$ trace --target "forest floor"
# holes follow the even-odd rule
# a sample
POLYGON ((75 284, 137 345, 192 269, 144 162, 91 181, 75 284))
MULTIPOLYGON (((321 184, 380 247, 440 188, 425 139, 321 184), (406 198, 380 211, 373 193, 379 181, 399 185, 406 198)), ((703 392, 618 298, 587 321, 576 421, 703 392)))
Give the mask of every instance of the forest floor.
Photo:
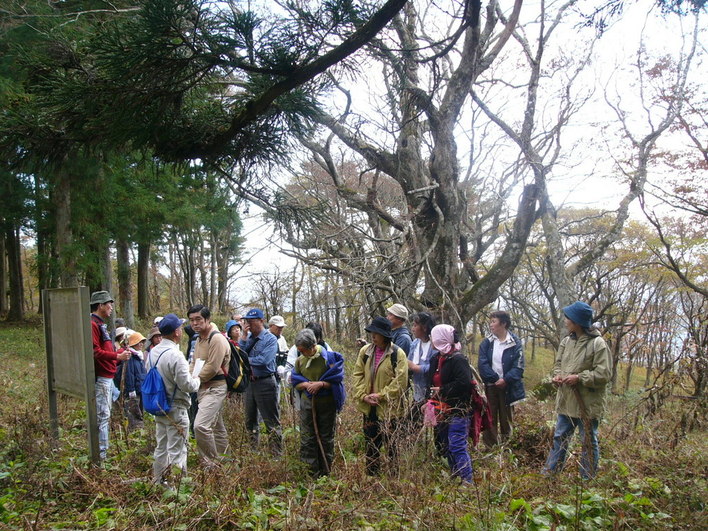
MULTIPOLYGON (((563 472, 550 479, 539 474, 549 447, 554 419, 552 398, 542 401, 544 386, 538 386, 552 364, 552 353, 538 348, 535 361, 527 360, 526 387, 530 398, 516 409, 516 431, 510 443, 492 451, 472 450, 476 482, 467 488, 449 479, 447 465, 434 455, 430 433, 426 430, 400 442, 400 466, 375 478, 364 475, 361 417, 349 402, 340 416, 337 430, 335 463, 330 477, 311 480, 298 458, 299 438, 295 412, 285 403, 282 414, 285 456, 275 461, 265 450, 248 448, 239 396, 230 398, 224 414, 231 441, 230 461, 217 472, 206 473, 196 461, 194 441, 190 440, 189 475, 170 491, 150 484, 154 427, 150 418, 144 430, 125 435, 117 406, 109 458, 101 469, 93 467, 88 461, 84 405, 77 399, 60 395, 60 441, 54 445, 49 432, 43 327, 38 323, 0 325, 0 529, 475 529, 708 529, 706 508, 708 472, 705 403, 643 391, 643 371, 636 371, 626 395, 610 397, 608 414, 600 427, 601 469, 597 479, 582 482, 577 472, 578 444, 563 472)), ((343 349, 350 370, 356 350, 343 349)))

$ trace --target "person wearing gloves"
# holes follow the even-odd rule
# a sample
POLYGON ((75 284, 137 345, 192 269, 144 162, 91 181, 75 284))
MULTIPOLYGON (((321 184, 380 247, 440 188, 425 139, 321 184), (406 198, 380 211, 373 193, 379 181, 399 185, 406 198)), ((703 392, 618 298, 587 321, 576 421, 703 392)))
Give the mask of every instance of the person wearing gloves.
POLYGON ((430 361, 429 383, 432 396, 440 403, 440 414, 436 434, 438 445, 445 452, 453 477, 459 477, 463 483, 471 483, 473 470, 467 442, 470 424, 472 381, 472 372, 468 360, 462 353, 457 332, 452 326, 445 324, 434 326, 431 332, 431 341, 434 348, 440 352, 430 361))
POLYGON ((305 329, 296 334, 295 345, 301 355, 297 358, 292 375, 292 382, 301 397, 300 422, 300 432, 301 438, 300 457, 309 467, 312 474, 316 477, 330 474, 334 453, 334 441, 337 412, 343 408, 345 394, 343 382, 344 376, 344 360, 341 354, 327 350, 317 343, 313 330, 305 329))
POLYGON ((597 433, 600 419, 604 413, 606 392, 612 373, 612 361, 609 349, 597 330, 592 327, 593 308, 581 301, 577 301, 563 309, 566 327, 569 333, 561 342, 555 358, 552 381, 558 388, 556 400, 557 423, 555 429, 552 448, 542 471, 542 475, 550 475, 563 469, 568 447, 577 425, 582 443, 582 453, 580 467, 581 476, 585 479, 592 479, 597 473, 599 457, 599 447, 597 433))
POLYGON ((363 430, 366 443, 366 474, 377 475, 380 469, 381 461, 380 451, 383 444, 387 446, 392 469, 397 466, 397 450, 394 435, 399 419, 406 411, 405 400, 405 391, 408 379, 408 361, 404 351, 392 343, 391 322, 384 317, 376 316, 365 330, 371 334, 371 343, 363 346, 359 352, 355 365, 353 376, 353 399, 357 409, 363 414, 363 430))
POLYGON ((156 444, 153 467, 153 479, 156 483, 165 485, 173 466, 183 475, 187 473, 187 456, 189 425, 188 410, 190 406, 190 394, 198 391, 201 383, 199 378, 192 378, 185 357, 179 349, 179 345, 183 332, 182 326, 185 321, 172 313, 161 318, 159 330, 163 338, 161 342, 152 349, 148 355, 148 366, 155 366, 162 377, 167 397, 171 397, 171 407, 167 416, 155 416, 156 434, 156 444))
POLYGON ((486 446, 490 448, 501 442, 505 442, 512 436, 513 411, 514 405, 525 399, 525 393, 523 379, 525 364, 521 340, 514 334, 509 331, 511 324, 510 315, 504 311, 491 312, 489 324, 491 335, 482 341, 479 348, 478 369, 485 386, 486 396, 489 402, 492 416, 492 424, 488 429, 483 431, 483 439, 486 446))
POLYGON ((128 422, 128 432, 138 429, 142 429, 144 425, 142 404, 141 387, 146 374, 143 350, 146 340, 144 336, 138 332, 132 332, 127 341, 128 346, 125 350, 129 351, 131 355, 129 359, 118 364, 116 374, 114 378, 114 384, 121 392, 125 398, 123 402, 124 411, 128 422))

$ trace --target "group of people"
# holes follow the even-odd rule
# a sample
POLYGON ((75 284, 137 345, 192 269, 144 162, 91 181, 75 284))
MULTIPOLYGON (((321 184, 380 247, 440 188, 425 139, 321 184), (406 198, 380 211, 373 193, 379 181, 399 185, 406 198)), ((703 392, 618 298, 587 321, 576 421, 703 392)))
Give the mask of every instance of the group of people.
MULTIPOLYGON (((313 322, 297 333, 291 350, 281 332, 286 325, 282 316, 273 316, 266 324, 263 312, 256 307, 228 321, 223 334, 212 321, 209 309, 198 304, 187 311, 188 322, 171 313, 158 320, 147 338, 136 332, 117 329, 115 345, 105 323, 113 308, 113 300, 106 291, 92 293, 91 304, 96 374, 96 392, 101 458, 105 458, 108 445, 108 421, 115 387, 125 393, 124 405, 130 428, 142 426, 139 389, 146 370, 157 366, 172 407, 167 415, 156 418, 156 444, 153 471, 154 481, 165 482, 173 466, 185 473, 191 406, 195 398, 198 405, 192 421, 199 456, 205 467, 218 467, 228 450, 228 438, 222 414, 227 392, 226 378, 232 353, 242 351, 250 362, 250 380, 243 397, 246 429, 253 447, 258 446, 261 420, 265 424, 270 451, 275 457, 283 454, 280 415, 280 390, 284 387, 300 417, 300 456, 314 476, 329 474, 333 464, 336 418, 345 401, 344 358, 323 341, 321 326, 313 322), (185 329, 191 335, 185 356, 179 346, 185 329)), ((468 446, 468 434, 474 430, 475 390, 480 391, 491 414, 482 436, 485 444, 491 447, 512 437, 514 405, 524 399, 524 356, 520 338, 511 332, 511 319, 507 311, 492 312, 489 321, 490 334, 479 346, 478 372, 474 371, 462 350, 458 332, 449 324, 437 324, 430 312, 412 314, 401 304, 392 304, 384 316, 375 317, 366 328, 368 340, 361 339, 351 381, 351 399, 363 418, 366 474, 378 475, 384 462, 397 467, 397 447, 432 418, 436 450, 447 459, 452 474, 464 483, 472 482, 473 468, 468 446), (389 459, 381 457, 385 445, 389 459)), ((589 445, 583 445, 582 476, 589 478, 595 476, 599 455, 596 430, 603 411, 605 388, 612 372, 608 348, 592 325, 592 308, 579 301, 563 309, 569 334, 562 342, 555 359, 553 383, 559 387, 556 406, 558 417, 553 446, 542 474, 553 474, 563 467, 567 450, 576 425, 589 445)))

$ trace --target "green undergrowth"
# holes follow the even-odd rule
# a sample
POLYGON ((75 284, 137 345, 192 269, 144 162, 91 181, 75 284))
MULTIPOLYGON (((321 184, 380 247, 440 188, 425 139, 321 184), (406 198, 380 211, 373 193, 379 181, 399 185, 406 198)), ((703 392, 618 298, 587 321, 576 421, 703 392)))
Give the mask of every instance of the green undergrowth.
MULTIPOLYGON (((474 452, 475 484, 464 488, 449 479, 447 464, 433 454, 431 434, 425 430, 399 439, 400 467, 374 479, 363 474, 363 441, 360 416, 349 403, 340 417, 337 434, 336 457, 332 476, 311 480, 298 458, 299 431, 296 413, 285 403, 282 414, 285 442, 285 456, 274 461, 264 449, 250 449, 244 432, 242 407, 238 396, 228 402, 224 418, 232 438, 229 459, 218 472, 205 472, 197 463, 192 439, 189 460, 190 475, 166 490, 149 482, 154 441, 152 420, 148 419, 144 430, 125 435, 119 414, 113 424, 111 454, 103 468, 93 468, 86 457, 85 409, 79 400, 63 396, 59 399, 60 439, 53 442, 48 429, 45 368, 41 325, 0 325, 0 528, 17 529, 494 529, 706 529, 706 431, 693 430, 676 439, 676 411, 670 408, 651 419, 635 414, 642 398, 639 391, 611 399, 611 412, 601 426, 602 467, 597 479, 585 483, 577 476, 577 446, 566 470, 552 479, 538 474, 549 448, 554 417, 552 399, 541 401, 532 396, 516 410, 517 431, 509 445, 491 452, 482 449, 474 452)), ((527 390, 536 387, 543 375, 528 370, 527 390)), ((343 349, 351 366, 354 352, 343 349)), ((539 348, 536 361, 548 360, 539 348)))

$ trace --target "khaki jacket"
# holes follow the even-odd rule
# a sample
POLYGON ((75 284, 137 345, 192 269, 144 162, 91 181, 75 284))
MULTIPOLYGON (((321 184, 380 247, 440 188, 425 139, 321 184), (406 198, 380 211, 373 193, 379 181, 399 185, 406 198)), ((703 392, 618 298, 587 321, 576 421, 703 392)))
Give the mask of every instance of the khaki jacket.
POLYGON ((397 417, 405 413, 405 394, 408 384, 408 361, 405 353, 402 349, 398 348, 396 367, 392 367, 391 360, 391 355, 394 345, 390 344, 373 375, 374 351, 375 347, 372 343, 363 347, 358 354, 353 374, 353 400, 358 410, 366 415, 370 413, 372 407, 363 400, 364 396, 373 393, 380 393, 379 405, 377 409, 377 417, 382 418, 388 416, 397 417))
POLYGON ((199 374, 202 389, 215 386, 226 386, 226 381, 224 377, 216 380, 211 380, 216 376, 223 375, 222 367, 225 367, 228 372, 230 357, 230 347, 228 341, 225 336, 220 333, 217 326, 212 322, 210 333, 216 331, 217 333, 212 336, 210 340, 203 339, 198 337, 194 351, 194 359, 204 359, 205 363, 199 374))
MULTIPOLYGON (((577 386, 580 395, 584 403, 588 414, 591 419, 601 418, 605 409, 606 390, 612 374, 612 359, 608 348, 602 337, 584 334, 578 339, 568 336, 561 341, 555 360, 553 375, 565 376, 578 373, 579 379, 577 386)), ((556 413, 576 418, 581 418, 581 408, 572 387, 567 385, 563 385, 558 388, 556 400, 556 413)))

